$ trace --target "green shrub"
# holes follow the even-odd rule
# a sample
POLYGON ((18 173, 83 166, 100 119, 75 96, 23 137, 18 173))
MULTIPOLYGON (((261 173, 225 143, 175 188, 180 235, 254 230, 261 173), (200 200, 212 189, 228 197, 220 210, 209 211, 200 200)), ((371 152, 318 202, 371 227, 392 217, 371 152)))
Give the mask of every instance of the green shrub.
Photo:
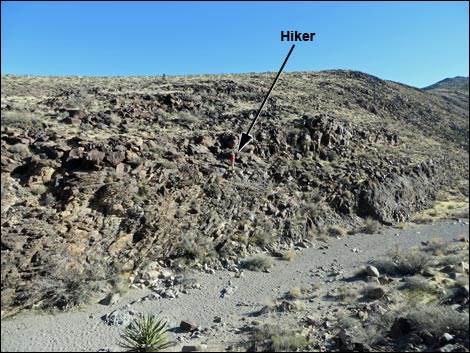
POLYGON ((167 331, 166 326, 166 322, 157 319, 151 314, 145 316, 141 315, 136 319, 135 319, 130 328, 126 328, 124 334, 121 336, 123 340, 119 345, 129 352, 157 352, 172 345, 172 342, 168 341, 166 334, 167 331))

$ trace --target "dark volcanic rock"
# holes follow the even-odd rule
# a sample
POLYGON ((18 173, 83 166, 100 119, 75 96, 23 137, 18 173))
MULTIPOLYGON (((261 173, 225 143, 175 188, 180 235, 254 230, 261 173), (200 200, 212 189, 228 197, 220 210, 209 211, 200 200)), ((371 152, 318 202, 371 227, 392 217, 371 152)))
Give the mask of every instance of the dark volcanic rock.
MULTIPOLYGON (((254 138, 231 166, 230 157, 273 79, 270 74, 217 75, 196 77, 80 78, 2 76, 1 176, 2 192, 2 310, 56 305, 64 308, 87 299, 89 289, 105 287, 110 277, 131 272, 138 278, 149 259, 178 269, 190 267, 229 267, 256 250, 287 249, 338 226, 346 230, 361 229, 367 216, 391 224, 404 220, 431 203, 440 190, 452 190, 452 197, 468 197, 468 109, 456 93, 450 101, 444 97, 354 71, 333 71, 285 73, 282 84, 276 87, 252 133, 254 138)), ((461 305, 469 299, 462 291, 451 302, 461 305)), ((278 309, 292 310, 286 303, 278 309)))
POLYGON ((431 161, 427 163, 423 163, 403 172, 401 175, 391 175, 387 177, 382 181, 371 183, 365 187, 360 198, 359 205, 359 213, 365 216, 372 216, 384 223, 389 224, 408 220, 413 213, 421 210, 431 205, 435 198, 437 187, 446 174, 446 164, 444 160, 435 161, 431 161))

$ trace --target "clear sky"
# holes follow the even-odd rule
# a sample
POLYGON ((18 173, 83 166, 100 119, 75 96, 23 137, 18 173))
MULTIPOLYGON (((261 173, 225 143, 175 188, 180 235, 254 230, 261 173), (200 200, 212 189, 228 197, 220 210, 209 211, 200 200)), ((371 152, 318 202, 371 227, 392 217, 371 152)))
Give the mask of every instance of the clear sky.
POLYGON ((317 2, 270 1, 262 2, 133 2, 51 2, 1 1, 1 74, 41 75, 124 76, 171 75, 278 71, 292 43, 280 41, 280 31, 316 32, 314 42, 298 42, 284 71, 315 71, 329 69, 349 69, 358 70, 383 78, 418 87, 424 87, 447 77, 468 76, 469 58, 469 2, 317 2))

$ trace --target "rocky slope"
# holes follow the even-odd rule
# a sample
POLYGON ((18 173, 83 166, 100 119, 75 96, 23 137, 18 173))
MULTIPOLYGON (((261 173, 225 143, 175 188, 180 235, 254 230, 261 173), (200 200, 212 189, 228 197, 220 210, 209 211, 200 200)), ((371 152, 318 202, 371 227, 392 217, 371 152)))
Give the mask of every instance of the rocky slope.
POLYGON ((469 77, 464 77, 459 76, 452 78, 447 78, 434 84, 422 89, 428 92, 441 96, 451 104, 462 108, 467 111, 467 116, 468 118, 469 104, 469 77))
POLYGON ((2 76, 2 155, 1 159, 2 213, 2 309, 53 306, 66 308, 87 300, 93 293, 109 291, 115 275, 139 279, 150 262, 177 268, 213 266, 228 267, 238 264, 245 255, 261 248, 273 250, 307 242, 313 237, 356 229, 371 219, 388 225, 407 220, 416 212, 432 205, 438 192, 444 190, 455 199, 468 200, 468 111, 441 96, 353 71, 284 73, 253 132, 256 139, 239 155, 234 169, 230 166, 229 156, 259 105, 273 78, 273 74, 215 75, 184 77, 95 78, 2 76))

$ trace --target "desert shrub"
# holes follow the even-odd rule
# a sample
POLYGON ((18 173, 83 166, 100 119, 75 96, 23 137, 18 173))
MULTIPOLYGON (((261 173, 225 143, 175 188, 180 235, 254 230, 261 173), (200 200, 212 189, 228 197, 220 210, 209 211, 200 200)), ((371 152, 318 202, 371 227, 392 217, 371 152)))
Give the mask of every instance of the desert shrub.
POLYGON ((126 328, 124 334, 120 335, 123 340, 119 345, 127 351, 130 352, 157 352, 172 345, 172 342, 169 341, 166 335, 167 330, 166 328, 166 322, 157 319, 151 314, 145 316, 141 315, 133 321, 130 328, 126 328))
POLYGON ((467 261, 468 263, 468 253, 466 254, 462 254, 448 255, 440 259, 439 264, 443 266, 451 265, 453 266, 457 266, 462 263, 460 262, 467 261))
POLYGON ((427 254, 421 251, 417 250, 404 250, 394 258, 394 262, 396 263, 398 271, 404 275, 413 275, 428 268, 431 261, 431 257, 427 254))
POLYGON ((425 278, 420 276, 413 276, 415 277, 410 277, 405 279, 405 283, 404 287, 407 289, 412 290, 420 290, 424 292, 432 293, 436 293, 437 289, 436 286, 429 282, 430 281, 425 278))
POLYGON ((293 287, 285 294, 286 299, 298 299, 302 297, 303 295, 301 288, 297 287, 293 287))
POLYGON ((435 237, 437 238, 432 239, 425 245, 424 250, 433 254, 434 255, 440 255, 444 254, 449 245, 444 239, 435 237))
POLYGON ((2 111, 1 116, 1 126, 15 127, 23 129, 29 128, 35 125, 39 122, 32 114, 27 112, 13 111, 2 111))
POLYGON ((408 305, 412 307, 420 304, 427 303, 432 303, 438 301, 446 293, 440 289, 435 285, 431 283, 426 279, 420 276, 413 276, 405 279, 404 289, 403 293, 406 299, 408 305))
POLYGON ((272 231, 267 231, 261 228, 258 228, 255 232, 249 239, 250 243, 263 247, 273 243, 274 239, 275 239, 274 234, 272 231))
POLYGON ((256 255, 247 259, 244 264, 247 269, 254 271, 263 271, 267 270, 272 267, 273 264, 271 258, 265 255, 256 255))
POLYGON ((86 304, 90 301, 92 294, 92 289, 84 276, 76 272, 71 272, 59 278, 56 276, 52 278, 48 278, 42 277, 38 278, 33 281, 35 289, 31 297, 31 302, 41 309, 52 309, 67 310, 82 304, 86 304))
POLYGON ((112 113, 105 119, 107 124, 111 126, 117 126, 121 123, 122 119, 118 114, 112 113))
MULTIPOLYGON (((393 275, 398 273, 397 265, 389 258, 380 258, 373 261, 372 260, 372 265, 376 267, 380 273, 380 274, 384 274, 393 275)), ((358 275, 365 275, 365 271, 366 270, 362 269, 358 273, 358 275)))
POLYGON ((346 329, 353 338, 354 336, 354 341, 364 343, 370 346, 374 346, 377 342, 377 341, 383 337, 383 333, 379 331, 378 327, 369 323, 363 325, 360 320, 353 317, 343 315, 338 318, 337 328, 342 329, 346 329))
POLYGON ((192 262, 209 263, 215 258, 216 254, 211 238, 205 237, 201 235, 192 233, 187 233, 181 237, 181 242, 179 252, 181 257, 190 260, 188 263, 192 262))
POLYGON ((417 330, 423 330, 425 329, 434 334, 440 336, 446 332, 456 334, 468 336, 469 320, 468 313, 460 313, 450 307, 433 303, 431 304, 421 305, 414 308, 407 314, 407 317, 413 321, 417 326, 417 330))
POLYGON ((178 113, 178 122, 185 124, 192 125, 196 123, 201 119, 188 112, 184 111, 178 113))
POLYGON ((310 289, 312 292, 317 290, 321 288, 322 285, 321 282, 315 282, 311 284, 310 289))
POLYGON ((295 258, 295 254, 294 250, 290 250, 288 251, 287 251, 283 254, 282 259, 286 261, 293 261, 295 258))
POLYGON ((338 313, 336 328, 339 329, 345 329, 351 331, 356 328, 362 325, 358 318, 350 316, 345 313, 340 313, 339 315, 338 313))
POLYGON ((328 228, 328 234, 331 236, 342 236, 340 237, 347 235, 347 230, 339 226, 332 226, 328 228))
POLYGON ((45 185, 41 184, 35 184, 31 186, 31 192, 36 195, 41 195, 47 192, 47 187, 45 185))
POLYGON ((413 217, 412 221, 417 224, 431 224, 436 220, 435 217, 433 217, 429 215, 418 215, 413 217))
POLYGON ((275 325, 265 325, 256 330, 253 336, 253 342, 264 346, 264 351, 277 352, 293 352, 301 350, 307 346, 308 342, 306 338, 292 330, 287 330, 275 325))
POLYGON ((117 276, 110 280, 110 283, 112 287, 112 293, 117 293, 121 295, 121 296, 128 292, 130 285, 129 281, 128 281, 123 278, 117 276))
POLYGON ((361 232, 367 234, 373 234, 377 233, 380 229, 381 225, 378 221, 371 218, 367 218, 369 219, 366 219, 365 223, 361 229, 361 232))
POLYGON ((352 288, 351 288, 344 286, 338 288, 336 298, 341 301, 344 302, 348 303, 352 303, 356 301, 358 297, 358 291, 352 288))

